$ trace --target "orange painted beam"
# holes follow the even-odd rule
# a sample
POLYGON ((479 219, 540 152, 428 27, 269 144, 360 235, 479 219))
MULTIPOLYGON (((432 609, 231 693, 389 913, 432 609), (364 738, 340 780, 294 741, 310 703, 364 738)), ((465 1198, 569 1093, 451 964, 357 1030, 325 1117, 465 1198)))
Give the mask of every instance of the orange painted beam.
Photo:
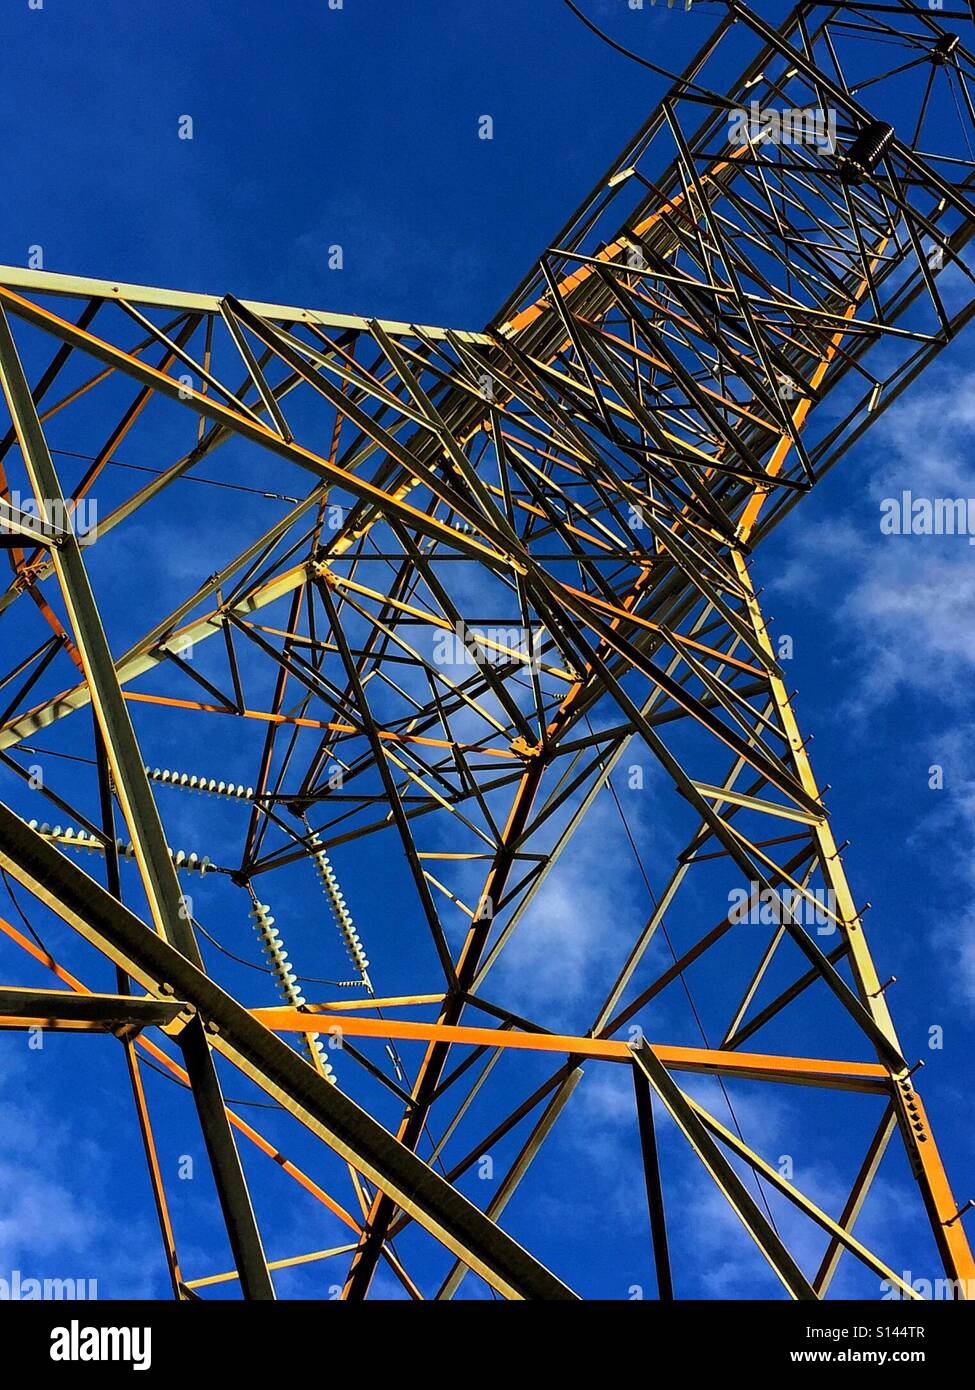
MULTIPOLYGON (((740 523, 740 535, 743 540, 748 541, 768 495, 768 488, 756 488, 743 513, 740 523)), ((842 346, 847 330, 840 328, 834 334, 822 359, 813 373, 809 385, 814 392, 820 386, 826 373, 842 346)), ((788 434, 783 434, 766 470, 770 478, 781 472, 792 446, 792 440, 788 434)), ((852 322, 870 286, 865 278, 860 283, 853 300, 843 312, 843 318, 852 322)), ((812 397, 803 397, 793 413, 792 422, 796 431, 800 431, 813 403, 812 397)), ((886 237, 880 244, 872 264, 873 269, 877 266, 887 244, 886 237)))
POLYGON ((964 1301, 975 1300, 975 1260, 958 1211, 958 1204, 952 1192, 947 1175, 920 1097, 915 1091, 912 1097, 927 1141, 917 1145, 917 1151, 926 1179, 922 1188, 939 1245, 949 1271, 961 1286, 959 1295, 964 1301))
MULTIPOLYGON (((546 293, 537 301, 524 309, 502 327, 501 332, 507 336, 517 334, 536 320, 549 305, 549 297, 546 293)), ((670 201, 637 224, 632 233, 642 237, 664 216, 681 208, 685 201, 685 194, 681 192, 675 195, 670 201)), ((594 268, 586 264, 557 283, 559 296, 565 298, 594 274, 594 268)), ((736 159, 748 153, 750 146, 743 145, 727 154, 726 158, 718 162, 702 177, 702 182, 709 183, 736 159)), ((594 259, 604 262, 610 262, 625 251, 628 242, 628 238, 619 238, 601 250, 594 259)))
MULTIPOLYGON (((335 733, 364 736, 367 731, 351 724, 332 721, 323 721, 256 710, 237 710, 195 701, 184 700, 173 697, 122 690, 123 699, 131 702, 156 704, 179 709, 241 717, 269 723, 319 729, 335 733)), ((423 736, 403 734, 381 729, 376 731, 379 739, 386 742, 424 746, 449 750, 457 749, 482 755, 517 761, 519 756, 509 749, 492 748, 423 736)))
MULTIPOLYGON (((511 1031, 488 1027, 455 1026, 393 1019, 373 1019, 321 1013, 310 1006, 306 1012, 284 1007, 259 1008, 251 1011, 254 1017, 273 1031, 308 1033, 333 1031, 337 1034, 550 1052, 619 1062, 632 1060, 631 1047, 622 1040, 511 1031)), ((653 1051, 660 1061, 674 1070, 697 1072, 731 1072, 763 1079, 829 1084, 856 1083, 859 1090, 887 1090, 890 1074, 878 1063, 746 1053, 734 1051, 653 1044, 653 1051)))
MULTIPOLYGON (((267 1156, 275 1160, 286 1173, 357 1235, 361 1233, 361 1226, 341 1205, 248 1123, 229 1108, 225 1107, 229 1122, 267 1156)), ((36 945, 5 919, 0 918, 0 931, 77 993, 88 994, 92 992, 86 985, 58 964, 51 956, 36 945)), ((189 1077, 185 1070, 164 1051, 146 1038, 139 1036, 134 1041, 134 1045, 143 1051, 185 1086, 189 1087, 189 1077)))

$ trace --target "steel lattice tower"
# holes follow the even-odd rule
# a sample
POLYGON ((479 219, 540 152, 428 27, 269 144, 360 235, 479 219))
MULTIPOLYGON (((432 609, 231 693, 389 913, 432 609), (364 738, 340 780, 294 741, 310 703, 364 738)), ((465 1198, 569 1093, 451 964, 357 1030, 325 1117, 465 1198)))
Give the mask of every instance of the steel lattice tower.
POLYGON ((5 921, 5 974, 15 980, 46 966, 54 987, 0 989, 0 1024, 111 1032, 122 1042, 175 1297, 197 1297, 215 1271, 181 1269, 144 1081, 147 1061, 191 1087, 244 1297, 275 1295, 236 1140, 278 1160, 301 1203, 319 1202, 345 1224, 344 1297, 364 1298, 381 1259, 412 1295, 452 1297, 469 1269, 506 1298, 573 1298, 573 1270, 552 1271, 498 1224, 587 1068, 631 1071, 659 1298, 674 1297, 668 1224, 693 1218, 668 1206, 657 1147, 688 1144, 792 1298, 824 1298, 843 1252, 907 1294, 896 1250, 868 1249, 854 1227, 887 1150, 903 1146, 946 1273, 965 1297, 975 1269, 938 1147, 899 1041, 757 591, 758 546, 963 327, 975 308, 965 249, 974 228, 971 16, 911 4, 802 4, 776 28, 733 0, 705 46, 484 332, 458 331, 29 271, 0 268, 0 374, 9 415, 0 478, 11 580, 0 598, 4 643, 0 866, 33 906, 67 925, 56 955, 5 921), (683 843, 669 874, 636 839, 654 880, 655 906, 591 1001, 589 1027, 569 1037, 514 1007, 497 962, 533 929, 533 902, 629 755, 654 765, 654 813, 683 843), (265 487, 288 504, 272 527, 228 541, 211 513, 214 573, 163 619, 116 633, 96 598, 101 554, 120 556, 198 465, 227 480, 257 457, 265 487), (851 1143, 852 1186, 840 1210, 823 1211, 763 1154, 763 1135, 727 1127, 684 1088, 686 1073, 788 1086, 794 1105, 862 1106, 873 1138, 851 1143), (330 1165, 329 1190, 223 1098, 233 1069, 295 1118, 330 1165), (754 101, 765 111, 835 112, 837 145, 728 138, 731 119, 754 101), (256 928, 273 976, 242 988, 195 928, 220 896, 221 939, 246 956, 256 928), (711 980, 703 1039, 663 1036, 657 996, 711 980), (66 796, 53 775, 29 786, 35 744, 62 727, 75 754, 92 760, 66 796), (393 1240, 419 1225, 455 1260, 438 1286, 419 1288, 393 1240), (824 1234, 819 1268, 804 1267, 762 1198, 775 1191, 824 1234), (511 1138, 513 1156, 482 1211, 463 1182, 483 1153, 511 1138), (189 857, 170 849, 164 828, 188 790, 209 825, 189 857), (240 740, 231 782, 206 763, 206 729, 233 720, 240 740), (384 995, 384 957, 406 939, 415 970, 407 987, 384 995), (141 436, 163 466, 148 476, 107 470, 141 436), (697 928, 668 962, 656 950, 683 903, 697 928), (335 972, 344 948, 354 977, 329 1001, 300 978, 335 972), (76 523, 96 484, 113 502, 90 537, 76 523), (325 897, 311 927, 293 885, 319 876, 325 897), (762 929, 728 911, 731 888, 772 914, 762 929), (890 71, 903 62, 923 74, 913 110, 890 71), (823 913, 827 933, 809 927, 804 903, 823 913), (681 1133, 654 1132, 654 1107, 681 1133))

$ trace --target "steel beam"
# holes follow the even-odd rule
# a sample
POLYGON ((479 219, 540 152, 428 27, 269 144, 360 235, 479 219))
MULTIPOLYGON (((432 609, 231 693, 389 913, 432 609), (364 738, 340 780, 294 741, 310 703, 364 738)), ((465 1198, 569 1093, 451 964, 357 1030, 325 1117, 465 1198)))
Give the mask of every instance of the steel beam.
POLYGON ((165 997, 163 985, 170 985, 178 997, 194 1005, 213 1047, 309 1128, 497 1290, 511 1299, 574 1299, 571 1291, 467 1200, 346 1096, 323 1079, 313 1068, 179 952, 62 855, 4 805, 0 804, 0 866, 154 996, 165 997))
POLYGON ((792 1255, 748 1191, 728 1160, 717 1146, 686 1096, 678 1088, 648 1045, 641 1044, 632 1050, 634 1065, 643 1074, 707 1170, 791 1297, 798 1300, 816 1300, 816 1293, 792 1255))
MULTIPOLYGON (((155 929, 202 969, 202 963, 136 739, 121 692, 108 644, 74 528, 70 525, 52 557, 80 656, 114 785, 133 843, 155 929)), ((199 1048, 191 1028, 183 1048, 230 1240, 246 1297, 272 1300, 274 1293, 244 1175, 220 1096, 214 1063, 206 1047, 199 1048)), ((68 519, 69 512, 5 314, 0 307, 0 380, 37 502, 46 520, 51 514, 68 519)))
POLYGON ((110 1032, 130 1036, 148 1027, 159 1027, 171 1031, 186 1009, 185 1003, 178 1001, 107 994, 80 994, 64 991, 0 987, 0 1028, 11 1029, 38 1027, 54 1030, 110 1032))

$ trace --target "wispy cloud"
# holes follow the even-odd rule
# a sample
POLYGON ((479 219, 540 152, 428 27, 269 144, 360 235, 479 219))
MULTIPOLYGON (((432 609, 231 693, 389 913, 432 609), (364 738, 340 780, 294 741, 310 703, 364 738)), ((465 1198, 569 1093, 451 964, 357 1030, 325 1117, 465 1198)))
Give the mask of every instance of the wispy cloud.
MULTIPOLYGON (((615 808, 606 792, 602 792, 570 844, 542 885, 505 948, 496 970, 514 1007, 545 1009, 548 1015, 564 1019, 583 996, 591 1008, 602 990, 608 989, 629 945, 646 920, 648 900, 615 808)), ((627 818, 634 828, 643 808, 634 794, 627 804, 627 818)), ((653 840, 640 828, 637 841, 646 848, 653 840)))
MULTIPOLYGON (((914 498, 975 498, 975 466, 971 463, 975 418, 975 373, 953 382, 950 390, 917 394, 895 408, 877 425, 873 440, 877 447, 864 489, 872 502, 826 520, 804 525, 800 550, 792 547, 771 587, 797 600, 800 593, 822 611, 823 621, 842 649, 856 680, 848 695, 851 712, 866 715, 906 691, 936 696, 952 705, 967 700, 975 657, 969 629, 975 598, 975 563, 965 535, 883 535, 880 529, 881 501, 910 492, 914 498)), ((865 483, 861 475, 856 485, 861 499, 865 483)))
POLYGON ((936 846, 942 851, 945 879, 961 891, 950 894, 954 909, 941 913, 931 939, 947 953, 952 976, 962 999, 969 1004, 975 1004, 975 763, 971 751, 975 725, 965 724, 930 736, 928 742, 942 771, 945 786, 937 793, 933 808, 919 824, 908 843, 911 848, 925 852, 936 846), (946 845, 953 846, 950 856, 943 853, 946 845))
MULTIPOLYGON (((78 1123, 65 1121, 51 1100, 25 1095, 22 1084, 16 1094, 0 1097, 0 1276, 9 1279, 13 1270, 19 1269, 24 1277, 97 1280, 98 1297, 158 1298, 167 1296, 161 1261, 146 1262, 144 1251, 158 1235, 147 1225, 133 1224, 113 1216, 109 1196, 113 1159, 78 1123), (64 1177, 71 1172, 85 1174, 84 1190, 64 1177)), ((18 1076, 23 1082, 25 1068, 15 1065, 4 1068, 7 1086, 18 1076)))

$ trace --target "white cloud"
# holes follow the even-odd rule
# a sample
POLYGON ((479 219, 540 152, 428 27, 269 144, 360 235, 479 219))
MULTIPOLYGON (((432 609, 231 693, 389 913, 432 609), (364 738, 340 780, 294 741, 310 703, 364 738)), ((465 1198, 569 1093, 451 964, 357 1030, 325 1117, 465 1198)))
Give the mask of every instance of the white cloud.
MULTIPOLYGON (((636 881, 637 872, 616 811, 605 793, 601 793, 567 848, 548 875, 504 949, 496 968, 504 987, 504 997, 515 1009, 545 1008, 562 1019, 583 996, 590 1011, 603 990, 608 989, 631 941, 643 926, 649 909, 645 890, 636 881)), ((642 852, 649 838, 628 808, 627 815, 642 852)))
POLYGON ((972 640, 971 617, 975 603, 975 564, 963 539, 946 537, 889 537, 884 548, 871 551, 841 609, 839 616, 847 621, 853 649, 860 652, 859 706, 863 711, 882 704, 903 687, 957 702, 967 697, 975 659, 975 644, 972 640))
MULTIPOLYGON (((107 1188, 111 1179, 112 1159, 91 1136, 64 1122, 51 1104, 35 1097, 0 1102, 0 1276, 8 1280, 16 1269, 25 1277, 50 1277, 97 1281, 99 1297, 155 1298, 167 1296, 163 1259, 147 1261, 143 1251, 159 1238, 151 1226, 134 1225, 112 1216, 107 1188), (85 1173, 84 1190, 62 1175, 85 1173)), ((9 1084, 11 1068, 4 1072, 9 1084)))
POLYGON ((975 658, 971 616, 975 602, 975 557, 964 535, 881 535, 881 502, 909 491, 914 498, 975 498, 975 468, 971 464, 975 417, 975 378, 973 374, 952 383, 950 390, 914 394, 879 421, 871 440, 877 446, 873 471, 857 480, 858 496, 866 492, 877 508, 806 524, 795 540, 770 586, 794 598, 802 595, 823 606, 823 615, 856 678, 849 697, 852 713, 865 714, 887 703, 902 691, 919 692, 958 704, 967 699, 975 658))
MULTIPOLYGON (((790 553, 772 586, 795 601, 800 593, 820 609, 832 651, 843 661, 847 714, 867 716, 906 695, 934 702, 961 719, 970 717, 972 680, 975 669, 975 554, 965 535, 880 535, 880 502, 908 491, 915 498, 975 498, 975 372, 947 379, 943 388, 914 393, 879 421, 871 437, 877 449, 865 489, 877 511, 859 509, 857 525, 846 515, 805 526, 800 553, 790 553)), ((916 732, 909 730, 904 739, 921 748, 926 766, 937 762, 945 767, 945 791, 936 794, 935 809, 922 820, 912 840, 923 840, 922 853, 935 848, 948 886, 947 905, 927 935, 940 946, 953 987, 945 996, 975 1003, 975 827, 975 766, 970 755, 972 724, 940 732, 926 719, 916 732)))
POLYGON ((927 742, 932 766, 941 766, 945 787, 934 794, 935 808, 922 820, 907 844, 921 852, 934 845, 943 854, 944 846, 952 846, 952 852, 941 859, 949 884, 960 886, 963 901, 959 902, 958 890, 948 893, 949 910, 942 912, 930 935, 948 956, 948 970, 962 1000, 975 1005, 975 768, 970 750, 975 727, 969 724, 938 734, 930 735, 927 742))

